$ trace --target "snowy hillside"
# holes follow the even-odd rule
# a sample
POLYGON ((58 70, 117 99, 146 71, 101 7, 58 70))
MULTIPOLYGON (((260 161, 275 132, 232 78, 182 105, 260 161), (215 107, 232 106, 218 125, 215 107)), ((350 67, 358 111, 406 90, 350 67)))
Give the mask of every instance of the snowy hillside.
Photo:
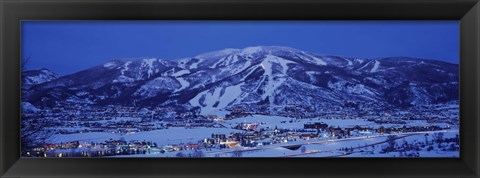
POLYGON ((68 100, 73 102, 86 101, 93 105, 132 105, 149 107, 162 106, 188 106, 200 108, 201 114, 210 114, 236 108, 248 109, 252 112, 260 112, 274 115, 292 107, 308 112, 320 112, 347 107, 371 107, 378 108, 409 107, 427 104, 443 103, 458 100, 458 65, 432 60, 403 57, 364 59, 320 55, 287 47, 269 46, 258 46, 241 49, 228 49, 201 54, 194 57, 173 61, 151 58, 128 60, 115 60, 69 75, 58 78, 48 77, 34 80, 26 77, 33 84, 26 100, 34 105, 53 105, 58 101, 68 100), (80 91, 88 94, 77 96, 80 91))
POLYGON ((44 69, 35 70, 23 71, 22 74, 22 84, 25 86, 30 86, 39 84, 47 82, 54 80, 58 78, 58 75, 47 69, 43 68, 44 69))

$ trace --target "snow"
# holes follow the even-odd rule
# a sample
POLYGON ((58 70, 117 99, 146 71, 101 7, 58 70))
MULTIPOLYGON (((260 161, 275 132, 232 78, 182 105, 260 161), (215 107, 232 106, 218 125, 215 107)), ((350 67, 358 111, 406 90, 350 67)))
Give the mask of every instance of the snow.
POLYGON ((21 103, 22 109, 22 111, 25 112, 36 112, 41 111, 32 104, 28 102, 23 102, 21 103))
POLYGON ((52 72, 46 69, 41 69, 39 74, 33 75, 28 75, 22 76, 25 80, 21 82, 25 82, 22 84, 30 85, 34 85, 43 83, 51 81, 57 79, 58 76, 52 72))
POLYGON ((218 133, 229 134, 233 129, 219 128, 198 128, 188 129, 175 127, 173 128, 166 129, 151 131, 143 132, 139 132, 125 136, 125 140, 149 140, 155 142, 160 145, 164 145, 184 143, 193 142, 191 143, 196 143, 200 140, 211 137, 211 133, 218 133))
POLYGON ((414 105, 419 104, 430 104, 431 102, 432 101, 428 98, 431 98, 431 96, 429 96, 429 92, 423 88, 414 86, 410 86, 410 90, 413 94, 415 97, 411 103, 412 104, 414 105))
POLYGON ((233 126, 239 123, 265 123, 260 127, 268 127, 272 128, 276 126, 279 128, 288 129, 294 129, 303 128, 305 123, 314 122, 323 122, 331 126, 338 127, 336 126, 345 127, 352 127, 357 125, 361 126, 376 125, 376 123, 361 119, 324 119, 320 118, 306 119, 298 119, 292 122, 293 123, 287 122, 293 119, 291 118, 280 116, 256 115, 252 115, 254 116, 249 116, 226 121, 224 122, 233 126))
POLYGON ((386 128, 393 127, 414 126, 430 126, 434 125, 442 127, 449 125, 445 123, 429 123, 425 120, 411 120, 406 124, 378 124, 372 121, 369 121, 365 119, 329 119, 323 118, 301 119, 295 119, 287 117, 279 116, 257 115, 252 115, 254 116, 249 116, 226 121, 224 122, 233 126, 239 123, 265 123, 260 126, 265 127, 270 127, 272 128, 276 126, 279 128, 292 129, 299 128, 303 128, 304 123, 318 122, 322 122, 335 127, 339 126, 343 128, 346 127, 353 127, 357 125, 361 126, 374 128, 378 128, 382 126, 386 128), (292 119, 292 123, 288 122, 292 119), (283 123, 281 122, 286 121, 283 123))
POLYGON ((123 75, 118 76, 115 80, 114 78, 113 83, 124 83, 136 81, 134 79, 123 75))
POLYGON ((377 78, 366 77, 365 79, 369 80, 375 83, 375 84, 384 85, 385 85, 386 81, 385 83, 385 80, 377 78))
MULTIPOLYGON (((287 63, 294 63, 292 62, 275 56, 269 55, 267 55, 260 65, 262 66, 262 67, 265 71, 263 79, 264 82, 268 77, 268 79, 267 83, 265 87, 265 91, 262 95, 262 99, 266 99, 266 97, 271 96, 273 96, 275 90, 284 83, 286 79, 284 77, 282 78, 277 78, 275 81, 273 74, 272 67, 272 63, 279 63, 282 67, 282 71, 284 75, 285 75, 288 69, 287 63)), ((274 100, 270 100, 271 103, 274 100)))
MULTIPOLYGON (((400 157, 399 152, 380 153, 382 146, 388 143, 383 143, 387 138, 388 134, 382 135, 358 136, 336 139, 328 137, 320 138, 315 138, 306 140, 302 139, 269 145, 259 146, 255 148, 243 147, 220 149, 213 148, 202 151, 206 157, 231 157, 233 151, 238 150, 242 151, 242 157, 400 157), (283 147, 292 145, 304 145, 306 152, 302 153, 300 149, 290 150, 283 147), (355 148, 354 152, 347 154, 340 150, 342 148, 355 148), (373 151, 373 155, 367 153, 373 151)), ((174 127, 173 128, 135 133, 126 135, 107 133, 88 133, 61 135, 54 135, 54 143, 74 141, 87 142, 101 142, 111 139, 117 140, 122 138, 127 141, 149 141, 157 143, 160 147, 165 146, 181 144, 196 143, 205 138, 209 138, 212 133, 228 134, 236 132, 234 129, 220 128, 199 128, 189 129, 174 127)), ((423 149, 419 153, 420 157, 459 157, 459 151, 441 151, 437 149, 430 151, 423 149)), ((425 140, 425 134, 420 133, 416 134, 397 134, 397 136, 406 136, 395 141, 398 145, 405 140, 410 143, 417 142, 421 142, 425 140)), ((174 157, 177 152, 166 152, 162 154, 161 153, 114 156, 115 157, 174 157)), ((458 134, 458 130, 444 131, 444 138, 451 138, 458 134)), ((185 150, 181 152, 187 153, 191 152, 191 150, 185 150)), ((433 134, 430 134, 429 139, 433 138, 433 134)))
POLYGON ((117 139, 122 135, 112 133, 100 132, 93 132, 91 133, 86 133, 66 134, 55 134, 52 138, 52 143, 68 142, 73 141, 77 141, 96 142, 102 142, 111 138, 113 139, 117 139))
POLYGON ((347 66, 348 65, 349 66, 353 65, 352 61, 349 60, 345 58, 342 58, 348 62, 347 66))
POLYGON ((247 61, 240 67, 236 67, 232 69, 228 68, 223 69, 222 72, 225 71, 230 71, 232 75, 236 74, 243 71, 249 67, 251 66, 251 61, 247 61))
POLYGON ((231 56, 227 56, 225 57, 220 59, 209 68, 216 68, 219 64, 224 63, 225 63, 225 61, 229 58, 231 58, 231 56))
POLYGON ((173 92, 176 92, 181 91, 186 88, 190 86, 190 83, 188 81, 181 77, 176 77, 178 78, 174 78, 179 82, 180 82, 181 87, 178 89, 173 92))
POLYGON ((303 52, 304 54, 310 57, 314 60, 313 62, 318 65, 324 65, 322 66, 327 65, 327 63, 321 59, 308 54, 303 52))
MULTIPOLYGON (((440 151, 419 151, 419 157, 424 158, 444 158, 448 157, 457 158, 459 157, 459 152, 453 151, 442 152, 440 151)), ((390 153, 380 154, 372 154, 364 155, 360 153, 355 153, 344 157, 367 157, 365 156, 372 157, 398 157, 401 155, 397 152, 388 152, 390 153)))
POLYGON ((250 47, 244 48, 241 52, 242 55, 245 55, 251 57, 251 55, 252 55, 258 52, 260 52, 264 49, 260 46, 256 46, 254 47, 250 47))
POLYGON ((374 66, 370 71, 371 73, 376 72, 379 67, 380 63, 379 61, 375 60, 375 62, 374 66))
POLYGON ((92 101, 87 98, 83 99, 78 98, 77 96, 73 95, 66 99, 67 102, 76 103, 91 104, 93 104, 96 103, 92 101))
POLYGON ((225 56, 228 55, 240 52, 240 50, 239 49, 227 48, 226 49, 210 52, 201 54, 196 56, 196 58, 205 58, 203 59, 212 58, 220 58, 225 56))
MULTIPOLYGON (((357 125, 362 126, 381 126, 372 122, 361 119, 325 119, 321 118, 305 119, 293 119, 292 123, 287 122, 293 118, 278 116, 254 115, 241 118, 221 121, 227 128, 200 128, 186 129, 182 127, 174 127, 159 130, 139 132, 129 134, 105 133, 101 132, 93 133, 67 134, 66 135, 56 134, 51 140, 55 143, 74 141, 87 142, 101 142, 111 139, 117 140, 122 138, 128 141, 151 141, 157 143, 160 147, 164 146, 191 143, 197 143, 205 138, 209 138, 212 133, 228 134, 240 131, 229 128, 240 123, 257 123, 259 127, 294 129, 303 128, 303 124, 310 122, 323 122, 334 127, 339 126, 343 128, 357 125)), ((206 157, 231 157, 234 150, 242 150, 242 157, 349 157, 398 157, 400 152, 392 152, 384 154, 380 153, 382 146, 388 143, 383 143, 389 134, 378 134, 364 135, 360 134, 345 138, 338 139, 328 136, 323 136, 322 138, 302 139, 291 140, 276 144, 260 146, 253 148, 241 147, 221 149, 213 149, 202 150, 206 157), (294 145, 302 145, 306 148, 306 152, 302 154, 301 149, 295 150, 290 150, 283 147, 294 145), (339 148, 346 148, 365 147, 356 149, 353 153, 345 154, 339 148), (366 154, 372 150, 374 154, 366 154), (374 143, 374 147, 369 145, 374 143)), ((419 150, 420 157, 459 157, 459 152, 455 151, 440 151, 437 149, 433 151, 419 150)), ((416 134, 404 133, 397 134, 397 136, 407 136, 396 141, 398 144, 404 140, 411 143, 425 140, 425 133, 431 133, 429 137, 433 138, 433 132, 421 132, 416 134)), ((175 157, 176 152, 167 152, 163 154, 151 154, 129 155, 124 157, 175 157)), ((443 130, 444 138, 450 138, 455 137, 459 130, 443 130)), ((414 125, 415 122, 426 122, 424 121, 411 121, 408 125, 414 125)), ((123 120, 128 120, 128 118, 123 118, 123 120)), ((187 153, 190 151, 181 151, 187 153)), ((228 87, 224 90, 229 90, 228 87)))
POLYGON ((191 61, 191 58, 181 58, 176 60, 178 61, 177 65, 178 63, 178 67, 185 69, 187 68, 186 65, 187 64, 190 59, 191 61))
POLYGON ((150 131, 138 132, 130 134, 125 135, 113 133, 97 132, 88 133, 68 134, 58 134, 54 135, 52 140, 54 144, 55 143, 74 141, 97 142, 102 142, 106 140, 112 139, 117 140, 123 137, 127 141, 135 140, 142 141, 151 141, 156 143, 160 145, 165 145, 185 143, 196 143, 200 140, 210 137, 212 133, 219 133, 228 134, 235 130, 231 129, 221 128, 200 128, 186 129, 182 127, 171 127, 173 128, 150 131))
POLYGON ((153 63, 156 61, 158 61, 158 59, 153 58, 149 58, 147 59, 143 59, 142 63, 142 67, 147 67, 148 69, 147 73, 148 75, 149 78, 153 73, 153 67, 154 69, 153 63))
POLYGON ((234 64, 234 63, 238 62, 239 59, 237 55, 235 55, 231 58, 233 58, 233 62, 232 60, 230 64, 234 64))
POLYGON ((342 81, 334 82, 333 83, 330 81, 329 80, 327 84, 328 86, 328 87, 337 91, 339 91, 343 90, 344 87, 346 83, 346 81, 342 81))
POLYGON ((190 74, 190 71, 188 70, 181 70, 177 72, 176 72, 170 76, 177 77, 187 74, 190 74))
POLYGON ((368 61, 365 65, 358 69, 359 70, 360 70, 366 67, 371 63, 369 62, 368 61))
POLYGON ((374 93, 364 85, 360 84, 359 84, 352 86, 348 86, 347 88, 347 92, 350 93, 364 95, 362 94, 375 95, 375 93, 374 93))
POLYGON ((279 63, 282 67, 282 72, 283 74, 287 74, 287 70, 290 68, 286 65, 290 63, 296 63, 294 62, 280 58, 277 57, 276 60, 277 58, 277 63, 279 63))
POLYGON ((314 82, 318 81, 317 80, 315 76, 316 75, 321 74, 319 72, 313 71, 306 71, 305 73, 309 76, 310 80, 310 81, 314 82))
POLYGON ((197 58, 199 61, 190 65, 189 68, 190 69, 195 69, 199 66, 197 65, 204 61, 204 59, 202 58, 197 58))
MULTIPOLYGON (((295 54, 292 55, 299 57, 304 60, 310 63, 312 63, 318 65, 323 66, 327 65, 327 61, 326 63, 323 59, 306 52, 295 49, 291 49, 290 51, 295 54)), ((329 60, 328 57, 325 59, 329 60)))
MULTIPOLYGON (((296 65, 289 65, 295 62, 276 56, 291 55, 290 51, 284 52, 272 53, 272 49, 265 49, 261 47, 253 47, 242 50, 247 53, 264 52, 254 60, 250 59, 243 60, 244 56, 231 55, 216 62, 214 66, 218 66, 223 62, 231 64, 221 68, 194 71, 193 75, 189 69, 168 70, 169 76, 162 76, 167 79, 157 78, 153 80, 149 79, 139 83, 142 95, 157 96, 166 88, 176 92, 184 90, 194 85, 214 86, 203 91, 189 101, 191 105, 200 107, 202 115, 223 113, 226 107, 233 106, 232 103, 237 104, 243 97, 248 98, 241 94, 251 94, 244 91, 254 91, 249 101, 270 98, 270 105, 275 100, 270 96, 275 96, 276 101, 282 102, 286 100, 284 105, 279 104, 270 107, 276 109, 295 102, 314 106, 319 112, 328 110, 330 106, 335 106, 335 102, 343 102, 348 96, 340 97, 343 93, 337 91, 333 94, 327 93, 327 89, 304 83, 294 79, 299 76, 287 76, 290 67, 296 66, 295 70, 304 71, 312 80, 316 79, 315 75, 319 72, 307 70, 318 70, 305 67, 303 63, 296 65), (261 67, 264 71, 263 76, 258 80, 245 84, 243 80, 247 76, 261 67), (328 104, 334 103, 321 108, 313 102, 323 101, 328 104), (227 76, 231 76, 227 81, 213 84, 207 83, 217 80, 223 80, 227 76), (280 93, 278 87, 286 89, 287 93, 280 93), (256 94, 255 86, 262 87, 256 94), (240 71, 241 75, 233 76, 240 71), (167 87, 175 84, 175 87, 167 87), (256 63, 253 67, 251 62, 256 63), (240 76, 244 78, 239 81, 240 76), (311 98, 320 98, 319 100, 311 98)), ((302 128, 306 122, 323 122, 332 126, 351 127, 357 125, 377 128, 381 126, 390 127, 402 127, 402 124, 379 124, 363 119, 328 119, 324 118, 298 119, 276 116, 253 115, 253 116, 224 121, 229 127, 241 122, 260 123, 259 127, 273 127, 297 129, 302 128)), ((348 80, 349 86, 341 75, 331 75, 340 80, 335 83, 327 82, 330 88, 347 91, 352 94, 362 95, 357 97, 365 97, 378 95, 378 91, 361 84, 359 80, 348 80)), ((123 75, 134 67, 138 67, 130 61, 121 65, 117 62, 107 63, 103 65, 109 67, 117 65, 121 75, 113 82, 124 82, 133 81, 134 79, 123 75)), ((358 64, 357 59, 345 59, 351 66, 353 60, 357 66, 363 66, 363 71, 377 72, 381 65, 380 60, 368 60, 364 63, 358 64)), ((156 70, 157 59, 142 59, 140 70, 144 76, 146 70, 150 76, 156 70)), ((84 133, 74 138, 99 139, 117 137, 122 135, 107 133, 84 133)), ((412 86, 411 91, 418 98, 414 102, 420 103, 419 101, 428 102, 426 90, 412 86)), ((434 125, 449 125, 445 123, 438 123, 430 124, 423 120, 407 121, 407 125, 427 126, 434 125)), ((306 53, 302 56, 299 52, 294 54, 303 59, 309 61, 307 65, 312 65, 313 56, 306 53)), ((75 97, 67 98, 67 101, 78 103, 91 103, 91 101, 75 97)), ((33 110, 39 110, 29 103, 21 103, 24 111, 33 110)), ((376 78, 365 78, 381 84, 385 83, 380 75, 376 78)), ((337 74, 336 70, 323 67, 320 71, 327 73, 337 74)), ((72 90, 71 95, 88 96, 89 92, 78 92, 72 90)), ((281 148, 274 148, 279 153, 284 154, 297 153, 285 151, 281 148)), ((140 139, 143 132, 125 136, 140 139)), ((57 135, 59 140, 71 139, 64 135, 57 135)), ((189 140, 197 135, 191 135, 180 139, 189 140)), ((356 117, 356 114, 345 113, 348 118, 356 117)), ((368 115, 371 119, 381 118, 374 115, 368 115)), ((192 129, 201 132, 208 132, 202 130, 207 128, 192 129)), ((123 90, 112 88, 112 90, 126 93, 123 90)), ((173 143, 176 141, 162 140, 167 143, 173 143)), ((164 134, 163 132, 147 132, 149 133, 164 134)), ((189 132, 189 129, 180 129, 184 132, 189 132)), ((176 135, 172 135, 170 139, 175 140, 176 135)), ((314 61, 322 63, 322 58, 314 61)), ((197 67, 198 62, 190 67, 197 67)), ((163 135, 157 137, 170 138, 163 135)), ((386 119, 401 119, 395 117, 386 119)), ((210 65, 215 61, 208 61, 210 65)), ((353 141, 347 143, 357 144, 353 141)), ((328 154, 323 152, 318 155, 328 154)), ((262 113, 252 111, 250 113, 262 113)), ((381 63, 383 68, 385 63, 381 63)))
POLYGON ((114 62, 109 62, 107 63, 106 63, 102 66, 106 68, 111 68, 116 66, 116 63, 114 62))
POLYGON ((140 96, 153 97, 159 94, 159 92, 164 92, 165 90, 170 91, 172 91, 177 88, 180 88, 180 85, 173 78, 167 77, 158 77, 153 80, 151 80, 146 83, 139 88, 133 95, 136 96, 140 96))
POLYGON ((220 102, 217 107, 220 108, 225 108, 229 104, 239 97, 241 94, 242 93, 241 86, 243 83, 236 85, 225 88, 225 92, 219 100, 220 102))
POLYGON ((226 88, 218 87, 213 90, 214 91, 210 90, 204 91, 200 93, 188 102, 193 106, 197 106, 201 107, 201 114, 205 115, 215 113, 215 112, 224 108, 229 104, 239 97, 242 92, 241 87, 242 83, 236 85, 227 87, 226 88), (201 98, 204 98, 204 102, 202 104, 200 101, 201 98), (221 92, 224 88, 224 92, 221 96, 221 92), (214 105, 218 102, 217 106, 215 108, 214 105))
POLYGON ((125 71, 128 71, 129 69, 129 67, 128 67, 132 62, 133 61, 129 61, 127 62, 123 65, 123 69, 121 71, 121 75, 124 75, 125 71))
POLYGON ((247 73, 248 74, 244 76, 241 80, 241 81, 245 81, 245 79, 249 76, 256 70, 260 67, 265 68, 261 65, 259 66, 257 65, 255 66, 249 69, 251 70, 247 73))
POLYGON ((213 106, 216 102, 220 96, 221 87, 218 87, 213 90, 208 90, 200 93, 192 99, 190 100, 190 104, 193 106, 198 106, 202 107, 201 111, 202 112, 200 113, 205 115, 210 113, 216 109, 217 108, 213 108, 213 106), (203 103, 199 100, 203 97, 204 98, 204 102, 203 103), (201 106, 204 105, 206 106, 201 106))

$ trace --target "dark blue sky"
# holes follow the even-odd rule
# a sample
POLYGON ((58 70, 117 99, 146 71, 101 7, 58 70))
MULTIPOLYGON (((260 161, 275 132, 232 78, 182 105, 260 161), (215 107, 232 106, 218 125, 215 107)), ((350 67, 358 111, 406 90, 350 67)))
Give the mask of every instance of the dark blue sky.
POLYGON ((194 56, 201 53, 228 48, 240 48, 263 45, 287 46, 316 53, 351 57, 368 58, 396 56, 404 56, 436 59, 458 64, 459 58, 459 21, 255 21, 128 21, 24 21, 22 25, 22 56, 31 58, 26 69, 47 68, 59 74, 67 74, 79 71, 118 58, 156 57, 166 59, 174 59, 194 56))

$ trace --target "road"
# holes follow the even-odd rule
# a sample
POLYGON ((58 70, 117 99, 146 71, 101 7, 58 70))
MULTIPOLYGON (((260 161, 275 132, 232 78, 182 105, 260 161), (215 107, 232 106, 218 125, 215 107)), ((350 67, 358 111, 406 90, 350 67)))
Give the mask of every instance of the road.
MULTIPOLYGON (((245 152, 271 149, 292 146, 299 146, 313 144, 322 144, 334 142, 338 142, 356 140, 370 139, 373 138, 386 137, 390 135, 396 135, 398 139, 420 134, 430 134, 442 132, 459 132, 456 130, 440 130, 436 131, 432 131, 414 132, 405 133, 391 134, 383 134, 367 136, 363 136, 344 138, 338 139, 322 140, 310 142, 308 141, 301 143, 297 142, 293 143, 283 143, 265 146, 259 147, 249 148, 231 149, 219 151, 206 152, 206 154, 213 154, 211 155, 220 154, 225 154, 232 153, 236 151, 245 152)), ((333 152, 336 150, 314 150, 304 153, 295 154, 289 155, 283 155, 280 157, 298 156, 303 155, 320 153, 325 152, 333 152)), ((387 141, 383 141, 375 143, 364 146, 355 147, 354 149, 376 145, 385 143, 387 141)))

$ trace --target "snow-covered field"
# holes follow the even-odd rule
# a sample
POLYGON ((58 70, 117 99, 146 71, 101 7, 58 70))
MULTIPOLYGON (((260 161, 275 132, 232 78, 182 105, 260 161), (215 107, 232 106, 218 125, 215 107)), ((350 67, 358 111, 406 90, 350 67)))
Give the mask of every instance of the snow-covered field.
MULTIPOLYGON (((240 157, 373 157, 400 157, 399 152, 380 153, 382 146, 387 143, 382 143, 387 139, 387 135, 378 135, 370 138, 354 138, 339 140, 324 140, 320 139, 302 140, 291 142, 265 146, 256 148, 240 148, 218 149, 212 149, 203 151, 205 157, 231 157, 236 149, 242 152, 240 157), (299 144, 305 146, 305 153, 300 149, 292 150, 282 147, 288 145, 297 145, 299 144), (346 154, 338 149, 343 148, 355 148, 357 147, 365 147, 363 148, 357 149, 352 153, 346 154), (374 145, 373 147, 369 145, 374 145)), ((418 152, 420 157, 459 157, 459 151, 442 151, 436 150, 430 151, 422 150, 418 152)), ((167 152, 162 154, 150 154, 128 155, 114 156, 117 157, 176 157, 177 152, 167 152)), ((410 142, 417 141, 423 141, 425 138, 424 134, 417 134, 413 135, 403 135, 406 136, 395 141, 399 144, 404 141, 410 142)), ((449 132, 443 132, 445 138, 453 138, 459 132, 451 131, 449 132)), ((192 154, 193 151, 183 151, 184 154, 192 154)))
POLYGON ((256 115, 252 115, 254 116, 249 116, 232 120, 226 120, 225 123, 233 125, 233 124, 244 123, 264 123, 263 126, 267 126, 274 127, 289 129, 298 129, 303 128, 305 123, 314 122, 323 122, 331 126, 336 127, 338 126, 343 128, 346 127, 353 127, 357 125, 364 127, 368 127, 377 128, 381 126, 388 127, 394 127, 413 126, 430 126, 434 125, 441 126, 445 126, 448 124, 440 123, 433 123, 435 124, 428 123, 424 120, 412 120, 405 124, 378 124, 374 122, 363 119, 325 119, 321 118, 305 119, 294 119, 286 117, 278 116, 256 115), (292 123, 288 122, 292 120, 292 123))
MULTIPOLYGON (((195 128, 173 127, 165 129, 124 134, 100 132, 69 134, 56 134, 50 139, 52 143, 68 142, 72 141, 93 142, 103 142, 107 140, 148 141, 156 143, 160 146, 173 145, 178 145, 190 143, 198 143, 206 138, 210 138, 212 133, 219 133, 227 135, 245 131, 232 128, 241 123, 252 123, 264 128, 302 129, 305 123, 314 122, 324 122, 330 126, 343 128, 357 126, 355 125, 377 128, 383 125, 361 119, 325 119, 321 118, 305 119, 295 119, 277 116, 254 115, 236 119, 220 121, 219 123, 227 128, 205 128, 199 127, 195 128)), ((331 137, 314 138, 309 140, 297 139, 296 140, 253 148, 240 147, 223 149, 220 150, 215 148, 202 150, 206 157, 231 157, 234 151, 238 149, 241 150, 242 157, 328 157, 332 156, 349 157, 396 157, 400 156, 398 152, 393 152, 382 154, 380 152, 388 135, 371 133, 366 135, 361 135, 338 139, 331 137), (300 148, 296 150, 285 149, 286 145, 304 145, 306 152, 301 152, 300 148), (345 148, 355 148, 358 147, 364 147, 353 152, 346 154, 338 149, 345 148), (365 145, 375 145, 366 147, 365 145)), ((436 150, 432 151, 419 150, 420 157, 458 157, 459 152, 440 151, 436 150)), ((122 155, 117 157, 175 157, 178 152, 174 151, 161 154, 122 155)), ((423 142, 425 139, 425 134, 420 133, 415 135, 409 135, 404 138, 398 139, 397 142, 423 142)), ((422 120, 417 120, 408 123, 407 126, 418 126, 439 125, 437 124, 430 124, 422 120)), ((445 133, 444 138, 454 138, 458 131, 452 129, 445 133)), ((383 124, 384 127, 390 127, 395 125, 389 124, 383 124)), ((193 152, 191 151, 182 151, 186 154, 193 152)), ((397 136, 406 136, 406 134, 400 134, 397 136)))
POLYGON ((100 132, 94 133, 87 133, 56 135, 51 139, 56 143, 79 140, 89 142, 102 142, 106 140, 112 139, 117 140, 123 137, 127 141, 133 140, 144 141, 150 141, 155 142, 160 145, 164 145, 186 143, 196 143, 200 140, 210 137, 212 133, 222 133, 227 134, 235 130, 232 129, 220 128, 191 128, 193 129, 177 128, 173 127, 173 128, 159 130, 140 132, 125 135, 110 133, 104 133, 100 132))

